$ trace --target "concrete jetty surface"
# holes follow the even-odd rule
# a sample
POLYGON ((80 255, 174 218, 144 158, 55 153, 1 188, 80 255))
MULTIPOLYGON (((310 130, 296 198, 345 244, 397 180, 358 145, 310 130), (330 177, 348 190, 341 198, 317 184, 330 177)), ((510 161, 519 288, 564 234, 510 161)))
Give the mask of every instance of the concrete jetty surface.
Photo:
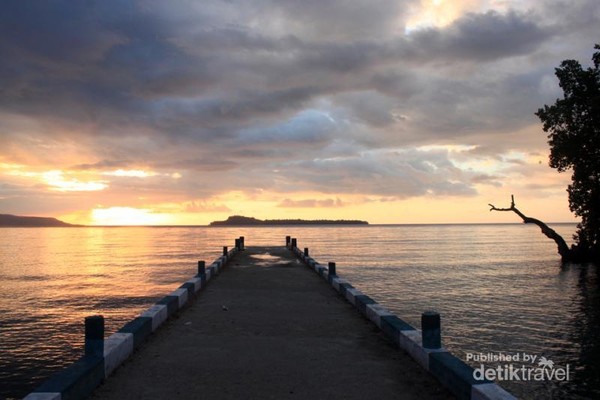
POLYGON ((220 275, 203 290, 193 302, 163 326, 92 395, 92 399, 365 399, 437 399, 452 398, 448 391, 405 353, 392 345, 374 325, 363 317, 316 274, 312 273, 283 247, 251 247, 237 254, 220 275))

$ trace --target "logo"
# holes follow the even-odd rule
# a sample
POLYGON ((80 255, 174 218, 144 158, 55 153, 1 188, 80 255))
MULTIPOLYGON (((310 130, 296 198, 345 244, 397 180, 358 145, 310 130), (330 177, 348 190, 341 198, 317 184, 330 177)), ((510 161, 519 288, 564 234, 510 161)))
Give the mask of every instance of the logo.
POLYGON ((570 363, 563 366, 556 365, 552 360, 545 357, 526 353, 466 353, 466 361, 479 362, 479 367, 473 369, 473 378, 478 381, 488 380, 493 381, 570 381, 570 363), (493 363, 498 365, 491 366, 487 366, 483 363, 493 363))

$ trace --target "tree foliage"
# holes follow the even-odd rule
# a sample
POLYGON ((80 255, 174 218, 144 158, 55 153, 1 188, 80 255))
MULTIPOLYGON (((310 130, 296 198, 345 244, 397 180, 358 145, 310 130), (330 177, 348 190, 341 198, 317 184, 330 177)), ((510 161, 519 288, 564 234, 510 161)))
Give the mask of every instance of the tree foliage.
MULTIPOLYGON (((575 238, 577 242, 575 249, 580 253, 584 253, 583 257, 598 259, 600 254, 600 51, 592 56, 593 66, 585 70, 577 60, 564 60, 556 71, 560 86, 564 93, 564 98, 556 100, 553 105, 540 108, 536 114, 542 122, 544 131, 548 133, 550 149, 550 166, 561 172, 572 170, 572 182, 567 188, 570 210, 581 219, 575 238)), ((600 45, 596 44, 595 49, 600 50, 600 45)))

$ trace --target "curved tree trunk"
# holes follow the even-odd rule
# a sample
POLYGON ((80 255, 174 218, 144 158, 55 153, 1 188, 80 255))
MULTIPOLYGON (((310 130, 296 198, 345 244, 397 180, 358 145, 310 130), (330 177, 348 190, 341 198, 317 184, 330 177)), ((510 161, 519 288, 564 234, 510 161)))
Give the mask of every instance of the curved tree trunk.
POLYGON ((524 223, 532 223, 540 227, 542 233, 549 238, 554 240, 558 248, 558 252, 561 256, 563 262, 567 262, 573 260, 573 253, 563 238, 555 231, 543 222, 537 219, 529 217, 525 215, 515 207, 514 196, 511 194, 511 206, 508 208, 498 208, 489 203, 490 211, 511 211, 517 214, 522 219, 524 223))

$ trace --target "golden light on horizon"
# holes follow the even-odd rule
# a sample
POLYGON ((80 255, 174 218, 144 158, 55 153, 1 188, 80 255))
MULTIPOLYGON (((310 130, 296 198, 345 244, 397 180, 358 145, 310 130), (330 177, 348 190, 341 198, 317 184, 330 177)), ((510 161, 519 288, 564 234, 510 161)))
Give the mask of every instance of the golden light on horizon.
POLYGON ((30 179, 47 185, 50 190, 65 192, 76 192, 101 191, 105 189, 109 186, 107 181, 94 179, 84 180, 83 176, 88 176, 91 174, 67 172, 57 169, 42 171, 35 171, 25 170, 25 165, 13 164, 0 164, 0 168, 6 170, 7 175, 22 178, 30 179), (79 178, 77 175, 83 175, 79 178))
POLYGON ((132 177, 143 178, 155 176, 158 174, 152 171, 147 171, 140 169, 134 169, 130 170, 118 169, 119 170, 103 172, 103 175, 113 176, 120 177, 132 177))
POLYGON ((106 208, 96 208, 91 211, 91 225, 157 225, 170 224, 171 220, 168 215, 158 213, 154 213, 149 209, 142 209, 130 207, 110 207, 106 208))
MULTIPOLYGON (((350 195, 342 196, 335 201, 331 201, 330 197, 318 197, 316 193, 304 193, 300 196, 291 197, 287 194, 266 192, 260 198, 242 196, 238 193, 231 193, 231 197, 223 196, 201 207, 182 207, 182 204, 148 203, 141 207, 122 206, 98 207, 86 212, 79 211, 62 215, 59 219, 76 224, 113 226, 174 225, 206 225, 213 221, 223 220, 232 215, 241 215, 263 219, 356 219, 365 220, 372 224, 420 224, 443 223, 517 223, 521 221, 510 213, 490 213, 487 204, 491 202, 500 206, 510 200, 511 191, 505 187, 478 186, 479 195, 468 197, 426 195, 402 199, 360 195, 350 195)), ((561 193, 544 197, 528 196, 516 189, 516 200, 523 210, 549 222, 575 222, 565 202, 560 199, 565 196, 561 193), (555 204, 562 204, 559 209, 555 204)))
POLYGON ((15 182, 32 187, 39 193, 46 193, 58 199, 77 198, 56 214, 45 214, 73 224, 93 225, 206 225, 213 221, 226 219, 229 215, 241 215, 263 219, 362 219, 374 224, 399 223, 518 222, 510 215, 491 215, 488 211, 488 202, 502 204, 512 193, 516 196, 519 206, 526 210, 535 210, 535 217, 552 221, 571 221, 575 219, 566 207, 566 195, 563 189, 568 185, 569 175, 558 175, 546 165, 547 153, 506 150, 501 157, 493 157, 482 154, 472 157, 477 151, 477 145, 449 145, 427 145, 416 148, 425 158, 422 164, 434 174, 439 172, 436 154, 452 163, 454 172, 445 178, 451 184, 469 183, 476 192, 466 196, 439 193, 429 190, 423 193, 387 196, 374 192, 354 193, 335 192, 327 193, 311 190, 289 192, 259 189, 249 190, 229 190, 202 197, 192 197, 174 184, 164 193, 154 190, 157 180, 175 182, 183 178, 180 172, 155 170, 145 166, 107 170, 80 170, 42 169, 14 163, 0 163, 0 169, 15 182), (146 185, 154 189, 147 191, 129 191, 121 189, 146 185), (125 186, 119 187, 121 181, 125 186))

